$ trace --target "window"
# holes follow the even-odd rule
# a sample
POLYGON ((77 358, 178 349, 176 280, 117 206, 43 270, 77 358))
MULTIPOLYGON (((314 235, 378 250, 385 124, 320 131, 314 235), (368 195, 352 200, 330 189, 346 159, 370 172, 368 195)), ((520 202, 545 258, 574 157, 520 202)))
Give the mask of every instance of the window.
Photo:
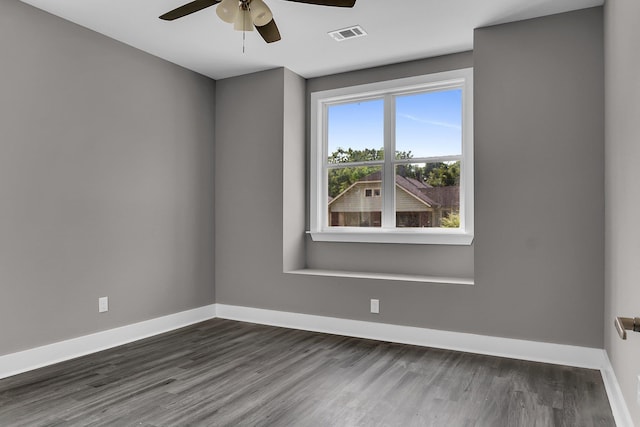
POLYGON ((471 244, 473 237, 472 69, 465 69, 411 78, 313 93, 311 97, 311 136, 310 213, 311 235, 314 240, 335 241, 396 243, 471 244))
POLYGON ((381 189, 379 188, 371 189, 373 188, 367 188, 364 193, 364 197, 380 197, 381 195, 381 189))

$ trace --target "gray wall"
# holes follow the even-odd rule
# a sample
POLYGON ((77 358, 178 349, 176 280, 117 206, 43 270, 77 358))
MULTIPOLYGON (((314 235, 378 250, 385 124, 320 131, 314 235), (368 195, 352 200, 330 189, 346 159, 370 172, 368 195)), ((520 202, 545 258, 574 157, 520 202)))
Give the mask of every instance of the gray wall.
MULTIPOLYGON (((293 257, 283 244, 300 244, 289 233, 302 233, 304 195, 299 186, 293 186, 298 197, 283 197, 283 174, 299 181, 306 180, 299 166, 292 172, 288 166, 303 163, 300 147, 284 136, 291 125, 297 129, 300 123, 288 121, 286 112, 297 95, 307 97, 298 81, 293 89, 287 81, 292 75, 282 69, 217 81, 216 106, 216 298, 220 303, 542 341, 597 347, 603 346, 602 298, 603 294, 603 83, 602 10, 598 8, 477 30, 473 57, 468 53, 310 80, 306 83, 310 91, 469 66, 472 58, 475 66, 476 236, 474 248, 433 247, 407 248, 400 245, 306 244, 305 257, 307 266, 393 272, 407 254, 413 261, 410 267, 425 275, 438 273, 430 258, 441 253, 459 256, 460 263, 447 263, 461 275, 474 272, 476 286, 430 284, 357 279, 300 276, 283 273, 283 249, 286 265, 293 257), (369 298, 380 298, 381 314, 369 314, 369 298)), ((307 144, 302 136, 297 144, 307 144)))
POLYGON ((640 334, 630 333, 626 341, 620 340, 613 326, 613 319, 617 316, 635 317, 640 315, 640 287, 638 283, 640 275, 640 230, 634 224, 636 214, 640 209, 640 199, 638 195, 640 147, 640 130, 638 126, 640 115, 640 87, 638 76, 640 65, 640 54, 638 50, 640 35, 637 19, 640 14, 640 3, 632 0, 608 0, 605 6, 606 122, 605 156, 606 160, 605 177, 606 211, 605 217, 606 243, 606 291, 604 324, 605 330, 605 346, 635 424, 640 426, 640 408, 636 401, 637 377, 640 373, 638 358, 640 351, 640 334))
POLYGON ((213 192, 214 82, 14 0, 0 1, 0 307, 0 355, 214 303, 213 268, 213 192), (97 314, 97 297, 110 296, 110 312, 97 314))
POLYGON ((0 319, 3 354, 212 303, 215 296, 220 303, 595 347, 603 346, 603 101, 602 16, 599 8, 476 30, 475 51, 306 81, 282 68, 214 82, 12 0, 0 3, 0 122, 2 155, 0 159, 0 319), (423 247, 396 245, 318 244, 303 240, 306 219, 305 114, 309 91, 470 66, 475 66, 476 240, 472 247, 423 247), (303 276, 282 273, 284 269, 303 266, 372 271, 475 276, 476 285, 468 286, 303 276), (109 295, 112 309, 106 314, 97 314, 97 297, 109 295), (381 314, 369 314, 369 298, 381 299, 381 314))
POLYGON ((511 336, 527 331, 542 340, 599 347, 603 346, 602 316, 604 240, 603 231, 604 199, 603 192, 604 112, 602 8, 593 8, 580 11, 483 29, 475 31, 476 221, 475 266, 477 287, 483 291, 482 298, 475 301, 486 308, 495 304, 500 316, 490 316, 492 326, 511 336))

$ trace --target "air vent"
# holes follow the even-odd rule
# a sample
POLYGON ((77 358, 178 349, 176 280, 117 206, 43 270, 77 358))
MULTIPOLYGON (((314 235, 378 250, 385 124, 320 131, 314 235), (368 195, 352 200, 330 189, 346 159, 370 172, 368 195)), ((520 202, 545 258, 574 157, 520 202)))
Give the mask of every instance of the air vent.
POLYGON ((344 41, 344 40, 366 36, 367 34, 361 26, 358 25, 338 30, 332 31, 328 33, 334 40, 339 41, 344 41))

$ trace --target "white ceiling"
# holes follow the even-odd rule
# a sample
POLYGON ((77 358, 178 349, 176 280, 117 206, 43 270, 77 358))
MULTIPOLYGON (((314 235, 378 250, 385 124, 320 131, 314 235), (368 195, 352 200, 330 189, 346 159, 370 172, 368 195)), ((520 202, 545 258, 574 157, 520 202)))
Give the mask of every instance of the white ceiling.
POLYGON ((217 17, 214 6, 174 21, 161 21, 158 16, 185 3, 190 0, 21 0, 34 6, 184 67, 217 79, 283 66, 306 78, 469 50, 473 48, 473 28, 514 21, 602 5, 604 0, 419 0, 402 2, 398 0, 358 0, 353 9, 317 6, 280 0, 267 0, 282 35, 281 42, 266 44, 255 31, 246 34, 246 46, 244 54, 242 35, 217 17), (369 33, 367 37, 337 42, 326 34, 330 31, 359 24, 369 33))

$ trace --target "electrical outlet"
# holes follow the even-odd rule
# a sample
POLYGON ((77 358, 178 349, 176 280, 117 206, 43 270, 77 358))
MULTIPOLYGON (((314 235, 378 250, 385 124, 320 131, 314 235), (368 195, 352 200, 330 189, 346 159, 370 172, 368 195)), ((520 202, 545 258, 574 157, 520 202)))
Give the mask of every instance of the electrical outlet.
POLYGON ((371 313, 375 313, 378 314, 380 309, 379 300, 377 299, 371 299, 370 302, 370 309, 371 313))
POLYGON ((98 309, 100 313, 105 312, 107 312, 109 308, 108 307, 108 297, 100 297, 98 303, 98 309))

